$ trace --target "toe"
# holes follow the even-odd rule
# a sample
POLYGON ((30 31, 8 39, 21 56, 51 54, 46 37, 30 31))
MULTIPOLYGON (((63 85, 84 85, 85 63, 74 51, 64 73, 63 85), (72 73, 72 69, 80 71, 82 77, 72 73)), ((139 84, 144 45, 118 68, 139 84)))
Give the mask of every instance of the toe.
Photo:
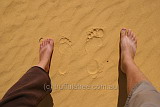
POLYGON ((134 36, 134 32, 132 30, 131 32, 131 36, 134 36))
POLYGON ((48 45, 50 42, 50 40, 48 38, 47 41, 48 45))
POLYGON ((134 41, 136 37, 135 36, 134 34, 133 37, 134 41))
POLYGON ((131 31, 132 33, 131 29, 128 29, 127 34, 129 38, 131 35, 131 31))
POLYGON ((134 39, 135 43, 137 43, 137 39, 134 35, 134 39))
POLYGON ((42 41, 42 48, 44 45, 44 41, 42 41))
POLYGON ((40 45, 40 48, 42 48, 42 42, 40 45))
POLYGON ((134 34, 131 30, 129 38, 130 37, 132 40, 134 36, 134 34))
POLYGON ((54 42, 53 39, 49 39, 50 42, 53 46, 54 42))
POLYGON ((136 37, 132 31, 131 34, 132 38, 134 41, 136 37))
POLYGON ((43 46, 45 46, 45 39, 43 42, 43 46))
POLYGON ((135 37, 132 37, 132 41, 135 41, 135 37))
POLYGON ((47 45, 47 38, 45 41, 45 45, 47 45))
POLYGON ((130 39, 131 37, 131 30, 129 28, 127 31, 127 35, 130 39))
POLYGON ((126 36, 126 30, 127 29, 123 28, 120 33, 121 38, 125 36, 126 36))

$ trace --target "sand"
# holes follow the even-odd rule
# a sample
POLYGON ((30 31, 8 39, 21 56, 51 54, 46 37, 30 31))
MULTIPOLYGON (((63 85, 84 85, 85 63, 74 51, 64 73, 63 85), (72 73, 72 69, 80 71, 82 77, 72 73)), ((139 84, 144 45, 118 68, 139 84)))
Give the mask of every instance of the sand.
MULTIPOLYGON (((118 88, 118 71, 119 49, 119 30, 124 27, 132 29, 138 37, 138 45, 137 54, 135 59, 142 72, 149 78, 158 90, 160 90, 159 81, 160 83, 160 57, 160 11, 160 0, 0 0, 0 79, 0 98, 2 98, 6 91, 32 66, 38 64, 39 38, 54 38, 55 44, 54 53, 51 66, 50 75, 52 81, 52 85, 62 85, 67 84, 72 86, 75 85, 89 86, 100 85, 105 85, 109 87, 105 89, 54 89, 51 94, 55 107, 116 107, 117 105, 119 93, 118 88)), ((52 101, 51 97, 48 97, 49 100, 44 101, 45 106, 49 104, 48 106, 52 106, 52 101)))

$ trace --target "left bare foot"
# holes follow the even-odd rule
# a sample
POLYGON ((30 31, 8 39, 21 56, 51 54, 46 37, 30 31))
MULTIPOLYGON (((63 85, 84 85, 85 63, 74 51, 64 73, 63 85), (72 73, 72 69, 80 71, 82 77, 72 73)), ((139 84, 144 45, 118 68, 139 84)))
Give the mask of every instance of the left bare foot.
POLYGON ((47 72, 49 72, 51 60, 54 46, 54 43, 52 39, 47 39, 43 41, 40 45, 39 56, 40 56, 39 63, 40 64, 36 65, 42 68, 47 72))

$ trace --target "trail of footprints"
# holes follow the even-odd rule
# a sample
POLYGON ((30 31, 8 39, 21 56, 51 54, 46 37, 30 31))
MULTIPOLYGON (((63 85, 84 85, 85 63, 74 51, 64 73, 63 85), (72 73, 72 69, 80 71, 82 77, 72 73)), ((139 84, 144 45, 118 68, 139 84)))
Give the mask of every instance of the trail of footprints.
MULTIPOLYGON (((91 30, 87 32, 86 44, 85 45, 85 52, 86 50, 87 54, 91 54, 95 52, 100 48, 103 46, 102 37, 103 39, 104 33, 103 29, 99 28, 94 28, 92 29, 91 30)), ((69 54, 71 55, 72 51, 72 43, 68 38, 64 37, 62 37, 59 42, 59 50, 60 54, 64 55, 69 54)), ((103 65, 104 64, 99 64, 98 61, 94 60, 92 60, 88 63, 87 68, 87 72, 92 75, 98 74, 97 73, 102 71, 103 65)), ((63 68, 59 69, 59 73, 63 75, 64 74, 68 71, 65 70, 67 69, 62 67, 63 68)), ((96 76, 93 76, 93 78, 96 78, 96 76)))

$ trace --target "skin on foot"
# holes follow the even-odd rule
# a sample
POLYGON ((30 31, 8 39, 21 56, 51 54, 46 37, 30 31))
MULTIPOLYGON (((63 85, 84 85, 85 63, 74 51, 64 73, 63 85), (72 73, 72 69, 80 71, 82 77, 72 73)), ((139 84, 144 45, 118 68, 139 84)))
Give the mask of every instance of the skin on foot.
POLYGON ((39 57, 39 63, 40 64, 36 65, 42 68, 47 72, 49 72, 51 61, 53 51, 54 45, 54 43, 52 39, 47 39, 41 42, 43 43, 40 44, 39 57))
POLYGON ((129 62, 134 60, 134 57, 136 53, 137 44, 137 40, 133 32, 129 29, 128 30, 124 28, 123 28, 120 33, 120 46, 121 50, 120 54, 121 60, 121 69, 125 74, 125 69, 124 71, 125 65, 126 63, 130 63, 129 62))

